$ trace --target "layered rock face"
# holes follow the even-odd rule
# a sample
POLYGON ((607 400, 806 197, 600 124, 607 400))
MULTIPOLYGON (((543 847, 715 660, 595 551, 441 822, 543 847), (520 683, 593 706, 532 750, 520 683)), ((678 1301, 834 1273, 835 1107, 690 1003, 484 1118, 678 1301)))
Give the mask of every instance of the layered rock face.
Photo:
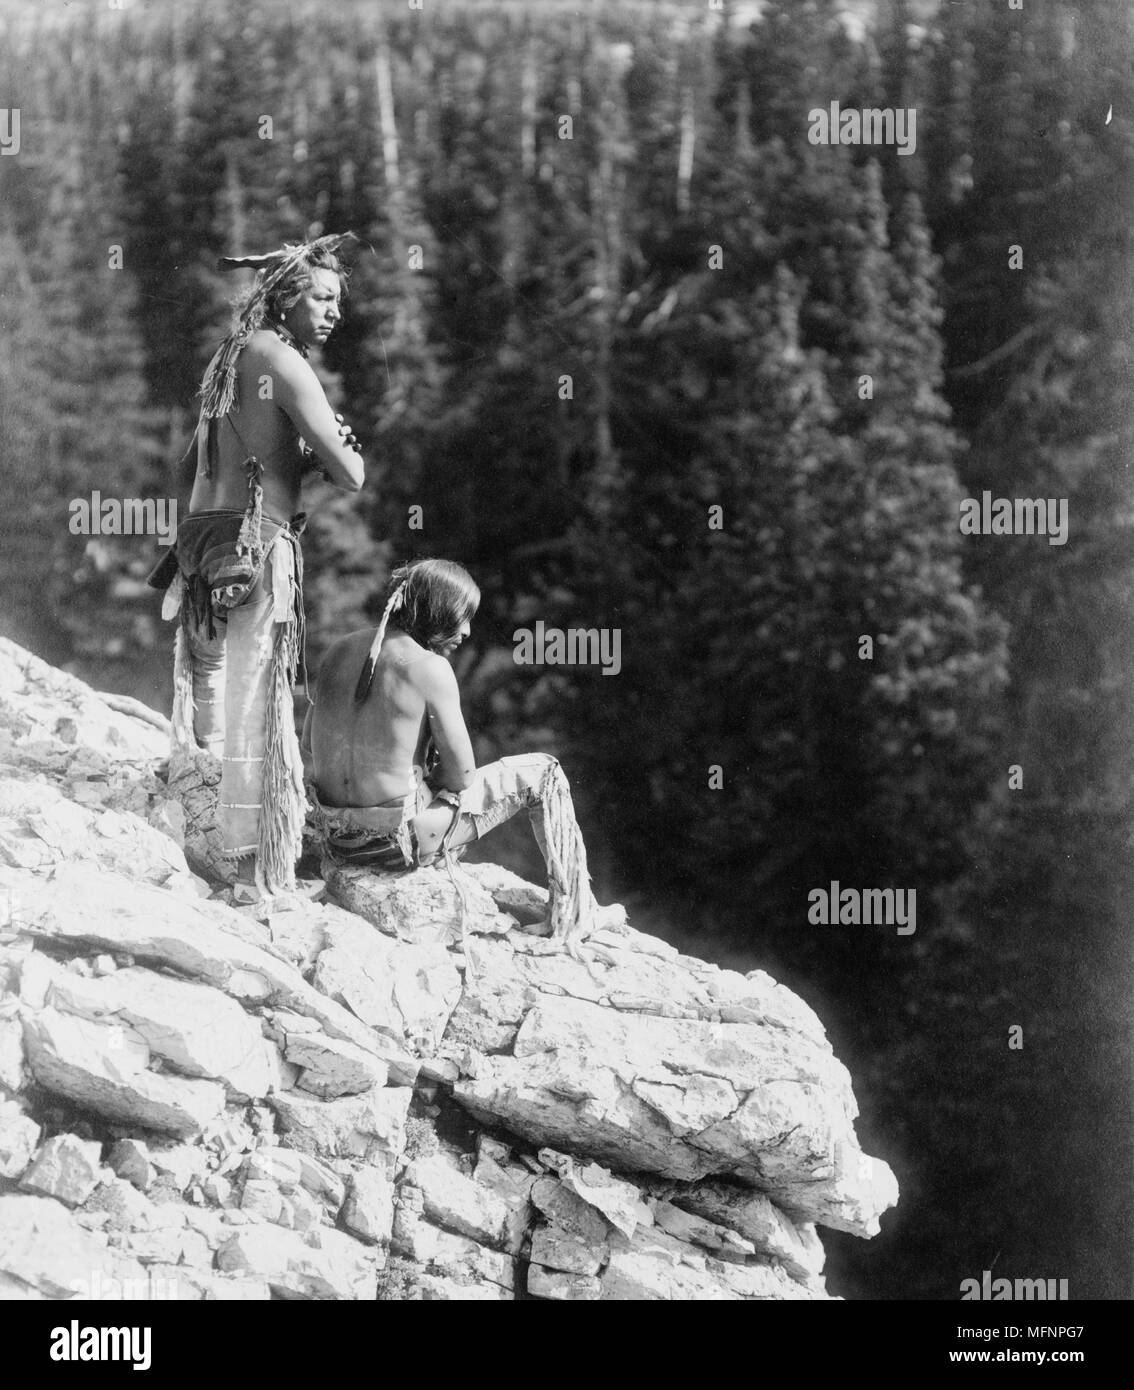
POLYGON ((759 970, 742 976, 691 958, 611 917, 580 963, 545 938, 546 893, 493 865, 468 867, 466 932, 462 934, 456 888, 440 870, 384 877, 353 869, 328 872, 326 902, 299 904, 262 922, 213 898, 215 764, 202 753, 171 766, 161 717, 90 689, 0 639, 0 1297, 238 1299, 825 1299, 819 1224, 869 1237, 898 1194, 892 1172, 857 1146, 851 1083, 810 1007, 759 970))

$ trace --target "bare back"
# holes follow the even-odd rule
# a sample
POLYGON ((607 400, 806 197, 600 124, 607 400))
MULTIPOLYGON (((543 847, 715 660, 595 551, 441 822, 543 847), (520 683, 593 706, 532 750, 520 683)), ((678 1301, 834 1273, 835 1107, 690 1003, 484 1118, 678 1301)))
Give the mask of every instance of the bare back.
POLYGON ((354 699, 355 688, 375 631, 369 628, 342 639, 330 648, 321 667, 310 731, 314 777, 320 796, 327 804, 346 806, 375 806, 405 795, 411 784, 412 769, 422 758, 428 729, 424 696, 411 676, 413 667, 432 655, 403 633, 388 631, 380 653, 367 700, 356 706, 354 699))
POLYGON ((310 748, 313 775, 321 799, 330 806, 377 806, 404 796, 412 784, 413 766, 421 764, 430 733, 440 753, 435 782, 456 791, 469 784, 476 766, 471 745, 461 714, 456 679, 448 662, 392 626, 386 632, 367 698, 357 706, 353 697, 376 629, 368 628, 339 639, 327 652, 319 673, 314 706, 305 725, 304 742, 310 748))

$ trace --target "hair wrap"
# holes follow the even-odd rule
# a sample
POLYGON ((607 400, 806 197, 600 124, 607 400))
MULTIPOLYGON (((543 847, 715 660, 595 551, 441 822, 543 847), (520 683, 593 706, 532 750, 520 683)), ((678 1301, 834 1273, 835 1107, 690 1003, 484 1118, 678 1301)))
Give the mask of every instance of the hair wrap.
POLYGON ((356 705, 364 702, 369 692, 376 666, 377 659, 383 642, 390 617, 395 610, 404 600, 407 581, 403 579, 395 588, 388 601, 382 615, 374 638, 369 649, 354 692, 354 701, 356 705))

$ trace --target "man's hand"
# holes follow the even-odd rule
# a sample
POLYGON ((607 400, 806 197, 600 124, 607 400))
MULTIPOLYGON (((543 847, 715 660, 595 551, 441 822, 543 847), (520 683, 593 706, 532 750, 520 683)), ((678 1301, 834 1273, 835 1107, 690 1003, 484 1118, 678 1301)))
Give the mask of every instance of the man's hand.
MULTIPOLYGON (((328 481, 332 481, 329 473, 318 465, 318 457, 313 449, 304 442, 301 449, 301 453, 304 463, 301 476, 305 477, 315 472, 328 481)), ((360 452, 358 441, 351 428, 345 421, 341 414, 336 413, 335 418, 338 423, 338 432, 345 445, 356 452, 360 452)))
POLYGON ((349 447, 360 453, 357 439, 351 428, 345 421, 341 414, 336 413, 335 418, 339 425, 339 432, 348 448, 349 447))

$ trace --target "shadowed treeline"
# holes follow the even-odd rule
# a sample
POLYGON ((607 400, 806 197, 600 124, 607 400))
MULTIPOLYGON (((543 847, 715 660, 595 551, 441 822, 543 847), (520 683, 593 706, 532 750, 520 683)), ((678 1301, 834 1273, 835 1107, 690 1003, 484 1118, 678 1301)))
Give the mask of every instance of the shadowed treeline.
POLYGON ((169 640, 143 578, 150 542, 70 534, 67 503, 78 496, 188 496, 178 461, 192 431, 194 391, 236 286, 213 270, 218 253, 265 249, 318 227, 361 234, 346 321, 321 364, 370 465, 360 497, 313 494, 307 570, 312 664, 329 639, 373 616, 388 567, 411 555, 447 554, 472 568, 485 596, 461 674, 480 759, 537 744, 560 754, 575 785, 599 894, 625 898, 641 926, 744 967, 766 965, 815 1003, 858 1083, 867 1148, 892 1159, 906 1196, 872 1246, 832 1238, 832 1287, 851 1296, 950 1297, 996 1255, 1008 1276, 1068 1277, 1073 1297, 1125 1294, 1129 1138, 1114 1125, 1126 1063, 1120 952, 1130 803, 1131 565, 1129 483, 1131 15, 1119 0, 1026 7, 777 0, 720 18, 703 5, 427 5, 212 3, 0 7, 0 105, 21 110, 20 152, 0 159, 0 574, 4 632, 105 686, 166 701, 169 640), (831 882, 918 890, 918 932, 808 923, 807 893, 831 882), (620 673, 514 665, 512 633, 535 624, 620 629, 620 673), (958 504, 982 494, 1067 500, 1070 537, 960 536, 958 504), (808 111, 830 106, 916 109, 917 148, 810 145, 808 111))

